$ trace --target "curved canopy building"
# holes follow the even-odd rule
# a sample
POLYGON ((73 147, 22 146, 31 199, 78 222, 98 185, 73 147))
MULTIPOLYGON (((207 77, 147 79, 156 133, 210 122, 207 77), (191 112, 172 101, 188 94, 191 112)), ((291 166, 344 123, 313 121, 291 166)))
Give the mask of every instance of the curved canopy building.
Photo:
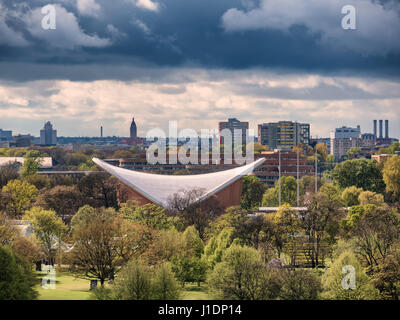
POLYGON ((240 204, 240 200, 242 187, 242 177, 252 172, 254 168, 262 164, 266 158, 261 158, 256 161, 246 165, 232 169, 206 174, 190 175, 163 175, 140 172, 117 167, 96 158, 92 160, 100 167, 117 178, 130 188, 130 193, 127 198, 138 201, 142 205, 148 203, 154 203, 167 208, 170 197, 184 190, 202 189, 204 192, 197 201, 203 201, 212 196, 216 196, 221 207, 227 207, 240 204))

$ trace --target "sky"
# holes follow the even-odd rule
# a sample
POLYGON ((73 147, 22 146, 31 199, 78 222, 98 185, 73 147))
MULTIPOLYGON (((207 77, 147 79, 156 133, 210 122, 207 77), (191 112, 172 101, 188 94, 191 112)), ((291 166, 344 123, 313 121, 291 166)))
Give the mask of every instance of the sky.
POLYGON ((361 125, 362 132, 372 132, 373 119, 389 119, 391 137, 400 138, 400 1, 386 0, 121 0, 32 0, 26 1, 0 0, 0 128, 37 136, 46 121, 51 121, 59 136, 98 136, 102 125, 106 136, 128 136, 131 118, 135 117, 139 136, 145 136, 148 131, 155 128, 168 129, 168 120, 177 120, 179 129, 191 128, 195 130, 217 128, 218 122, 233 117, 249 122, 254 130, 259 123, 288 120, 311 123, 311 136, 327 137, 336 127, 361 125), (342 28, 342 7, 351 4, 356 10, 356 30, 342 28), (52 3, 56 13, 56 29, 44 30, 42 7, 52 3))

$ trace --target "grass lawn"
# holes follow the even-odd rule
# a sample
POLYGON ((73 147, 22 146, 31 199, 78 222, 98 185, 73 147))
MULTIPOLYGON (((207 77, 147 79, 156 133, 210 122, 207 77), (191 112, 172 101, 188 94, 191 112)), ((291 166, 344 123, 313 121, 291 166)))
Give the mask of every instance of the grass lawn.
MULTIPOLYGON (((67 272, 56 271, 56 289, 45 289, 38 283, 37 289, 39 293, 38 300, 87 300, 91 298, 89 287, 90 287, 90 281, 77 278, 67 272)), ((187 283, 182 293, 182 300, 206 300, 211 298, 208 294, 208 288, 206 284, 202 284, 199 288, 196 283, 187 283)), ((39 272, 37 273, 38 281, 42 278, 42 274, 39 272)))
POLYGON ((196 283, 191 283, 189 284, 187 283, 182 293, 182 298, 180 299, 187 300, 208 300, 212 299, 208 294, 208 288, 205 284, 201 284, 199 288, 196 283))
MULTIPOLYGON (((39 284, 37 287, 39 294, 38 300, 85 300, 89 299, 91 295, 89 289, 90 285, 90 281, 76 278, 70 274, 65 272, 56 272, 56 289, 45 289, 39 284)), ((42 275, 39 271, 38 275, 38 279, 41 279, 42 275)))

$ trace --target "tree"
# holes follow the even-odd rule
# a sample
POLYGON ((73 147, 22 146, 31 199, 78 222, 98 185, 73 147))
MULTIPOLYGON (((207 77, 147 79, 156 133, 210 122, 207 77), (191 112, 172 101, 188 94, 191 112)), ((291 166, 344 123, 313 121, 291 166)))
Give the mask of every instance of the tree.
POLYGON ((71 270, 79 277, 90 279, 99 279, 102 286, 107 279, 113 279, 116 269, 121 262, 118 258, 118 247, 119 243, 118 239, 120 235, 119 225, 115 221, 115 217, 107 215, 105 211, 98 210, 94 215, 89 214, 85 217, 90 217, 90 221, 83 220, 83 223, 79 223, 75 226, 73 234, 73 239, 75 243, 72 253, 71 260, 71 270))
POLYGON ((29 209, 32 204, 38 195, 38 191, 36 187, 24 181, 16 180, 11 180, 2 189, 2 193, 8 194, 9 197, 6 206, 6 210, 8 214, 14 217, 18 217, 22 215, 25 210, 29 209))
POLYGON ((66 232, 67 228, 61 219, 57 217, 56 212, 52 210, 45 210, 39 207, 33 207, 25 213, 24 219, 30 220, 32 229, 33 229, 35 236, 41 244, 44 251, 50 264, 54 264, 55 257, 56 245, 60 243, 62 235, 66 232))
POLYGON ((149 271, 144 264, 136 260, 132 260, 119 272, 116 278, 113 286, 113 290, 115 298, 119 300, 147 300, 151 299, 153 291, 152 289, 151 276, 149 271))
POLYGON ((321 191, 316 194, 312 194, 306 199, 307 211, 303 219, 304 227, 309 240, 307 256, 310 258, 312 267, 316 267, 323 261, 325 256, 327 253, 322 244, 329 245, 336 241, 336 237, 339 231, 339 222, 343 215, 340 202, 337 201, 336 197, 333 197, 321 191))
POLYGON ((21 169, 21 173, 22 177, 27 177, 27 176, 36 174, 39 169, 41 165, 41 161, 39 157, 41 156, 40 152, 39 151, 31 150, 25 155, 24 159, 24 163, 21 169))
POLYGON ((28 182, 29 184, 33 185, 39 190, 45 189, 50 187, 51 183, 49 178, 45 175, 35 173, 24 177, 24 181, 28 182))
POLYGON ((179 217, 174 217, 168 216, 165 209, 155 204, 148 204, 141 206, 137 206, 135 201, 130 200, 126 203, 122 204, 120 209, 119 214, 126 219, 134 223, 141 223, 146 225, 154 229, 160 230, 164 229, 164 230, 172 228, 172 227, 181 228, 181 223, 179 217))
POLYGON ((377 266, 389 255, 393 246, 399 241, 400 235, 400 216, 396 209, 388 207, 378 206, 369 203, 368 205, 352 207, 349 211, 348 216, 341 223, 344 228, 347 232, 347 236, 352 238, 356 249, 356 253, 362 257, 370 268, 377 266))
POLYGON ((196 257, 200 258, 203 253, 204 249, 204 244, 202 240, 199 235, 199 232, 193 227, 195 226, 190 226, 184 231, 183 235, 182 235, 185 247, 186 255, 196 257))
POLYGON ((295 264, 296 244, 296 234, 301 231, 302 224, 298 214, 289 205, 285 204, 279 208, 273 219, 275 224, 277 228, 276 232, 280 234, 282 240, 282 249, 287 253, 288 253, 291 259, 291 264, 295 264))
POLYGON ((57 186, 53 188, 45 191, 40 194, 35 204, 42 207, 46 209, 51 209, 55 211, 64 221, 69 221, 75 213, 83 204, 82 194, 79 191, 75 186, 57 186))
POLYGON ((358 158, 361 154, 361 149, 359 148, 353 147, 349 149, 346 154, 348 159, 354 159, 358 158))
POLYGON ((400 253, 398 248, 397 248, 379 265, 373 270, 372 280, 375 286, 380 292, 383 298, 385 299, 400 300, 400 253))
POLYGON ((360 204, 359 203, 359 195, 364 191, 360 188, 353 186, 345 188, 341 194, 341 198, 343 203, 346 207, 349 207, 360 204))
POLYGON ((6 246, 12 244, 18 237, 18 232, 16 228, 8 223, 7 224, 6 217, 2 214, 0 214, 0 245, 6 246))
POLYGON ((208 281, 209 287, 214 296, 221 299, 244 300, 262 300, 271 298, 269 283, 269 275, 258 251, 252 248, 232 245, 225 253, 221 262, 216 265, 213 271, 209 274, 208 281))
POLYGON ((279 298, 283 300, 317 300, 321 291, 322 291, 321 282, 316 272, 308 270, 301 269, 287 268, 281 268, 279 274, 279 283, 280 287, 279 298))
POLYGON ((9 181, 14 180, 19 178, 19 175, 18 170, 15 164, 10 164, 0 168, 0 189, 2 189, 9 181))
POLYGON ((326 273, 326 276, 323 281, 323 287, 324 291, 322 295, 324 299, 339 300, 369 300, 378 298, 378 293, 372 284, 370 278, 366 275, 354 254, 350 251, 345 251, 335 260, 326 273), (354 277, 354 284, 351 277, 354 277), (355 286, 352 288, 352 283, 355 286))
POLYGON ((374 160, 360 159, 356 159, 352 160, 348 160, 342 163, 337 164, 332 171, 332 176, 336 184, 342 189, 344 189, 351 186, 355 186, 362 189, 379 193, 383 192, 385 188, 385 184, 383 180, 381 171, 380 171, 378 163, 374 160))
POLYGON ((225 228, 220 232, 212 237, 208 242, 204 250, 204 254, 203 258, 208 264, 210 268, 214 268, 215 264, 221 262, 224 252, 229 248, 233 241, 233 237, 232 236, 233 232, 233 228, 225 228))
POLYGON ((362 205, 373 204, 377 206, 381 206, 385 204, 384 202, 384 198, 382 194, 378 194, 374 192, 368 191, 363 191, 365 192, 361 192, 358 199, 361 206, 362 205))
POLYGON ((261 203, 263 195, 265 191, 266 187, 258 177, 254 176, 245 176, 243 179, 242 193, 241 200, 241 207, 245 209, 258 209, 261 203))
MULTIPOLYGON (((295 178, 290 176, 282 176, 281 179, 281 203, 284 204, 286 203, 292 206, 297 206, 297 182, 295 178)), ((262 199, 262 206, 275 207, 279 205, 279 181, 276 180, 275 187, 267 190, 262 199)), ((301 183, 299 181, 300 185, 300 196, 304 194, 304 189, 301 183)))
POLYGON ((386 185, 386 191, 388 192, 392 192, 394 196, 397 200, 400 200, 400 156, 394 156, 390 158, 385 162, 383 170, 382 169, 383 174, 383 178, 386 185))
POLYGON ((86 176, 81 179, 78 184, 78 188, 81 193, 83 198, 88 202, 86 203, 94 207, 102 207, 100 206, 118 208, 117 193, 117 183, 114 178, 109 176, 106 172, 98 172, 86 176))
POLYGON ((168 214, 172 216, 179 217, 183 224, 184 228, 193 225, 198 231, 202 240, 204 237, 206 228, 209 224, 221 211, 219 203, 215 196, 208 198, 203 201, 198 201, 206 192, 202 189, 195 189, 182 190, 168 199, 168 214))
POLYGON ((29 268, 24 268, 22 259, 18 259, 10 250, 0 245, 0 300, 31 300, 37 298, 37 293, 34 288, 36 284, 32 272, 29 268))
POLYGON ((170 264, 164 263, 158 267, 153 284, 153 299, 160 300, 178 300, 181 295, 181 289, 177 281, 174 276, 174 274, 171 269, 170 264))

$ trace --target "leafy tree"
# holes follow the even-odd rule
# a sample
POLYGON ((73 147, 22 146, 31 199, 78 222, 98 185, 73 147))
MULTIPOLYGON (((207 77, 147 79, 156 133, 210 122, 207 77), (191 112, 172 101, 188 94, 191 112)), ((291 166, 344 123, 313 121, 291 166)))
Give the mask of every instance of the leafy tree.
POLYGON ((347 216, 341 223, 345 230, 348 230, 347 235, 352 238, 357 252, 365 261, 369 267, 373 267, 379 265, 389 255, 393 245, 399 241, 400 233, 400 215, 394 208, 378 206, 369 203, 368 205, 352 207, 347 216))
POLYGON ((200 258, 203 253, 204 249, 204 244, 202 240, 199 235, 198 231, 193 227, 195 226, 189 226, 184 232, 182 236, 183 236, 183 240, 185 244, 186 254, 187 255, 196 257, 200 258))
POLYGON ((35 284, 32 271, 22 265, 24 263, 22 259, 18 259, 10 250, 0 245, 0 300, 31 300, 37 298, 37 293, 34 288, 35 284))
POLYGON ((28 182, 29 184, 33 185, 39 190, 45 189, 50 187, 51 183, 49 178, 48 177, 48 176, 35 173, 27 176, 25 176, 24 181, 28 182))
POLYGON ((162 230, 157 233, 154 240, 151 244, 148 250, 144 253, 145 257, 149 262, 151 264, 156 264, 162 261, 166 262, 171 260, 175 257, 184 255, 186 246, 181 233, 176 230, 177 229, 172 228, 167 230, 162 230))
POLYGON ((353 147, 348 150, 346 154, 348 159, 354 159, 358 158, 361 154, 361 150, 362 149, 353 147))
POLYGON ((384 299, 400 300, 400 255, 398 247, 379 265, 374 269, 373 273, 372 280, 376 288, 380 291, 381 295, 384 299))
POLYGON ((37 172, 41 166, 41 161, 39 157, 41 156, 40 152, 35 150, 28 151, 24 158, 24 163, 21 169, 21 174, 24 178, 25 177, 36 174, 37 172))
POLYGON ((94 207, 102 207, 100 206, 118 208, 117 193, 117 183, 114 178, 109 176, 106 172, 98 172, 86 176, 81 179, 78 184, 78 188, 86 202, 88 204, 94 207))
POLYGON ((45 191, 40 194, 37 200, 36 205, 42 207, 46 209, 51 209, 57 212, 57 213, 64 221, 68 221, 83 204, 82 194, 79 191, 75 186, 57 186, 53 188, 45 191))
POLYGON ((280 234, 282 240, 282 244, 283 250, 287 252, 290 256, 293 264, 295 262, 296 244, 296 234, 300 232, 302 228, 302 224, 299 216, 296 211, 291 208, 290 205, 284 204, 279 209, 275 215, 273 219, 277 229, 276 232, 280 234))
POLYGON ((45 210, 39 207, 33 207, 25 213, 24 219, 30 220, 32 228, 36 237, 40 243, 50 263, 53 264, 55 257, 55 251, 54 246, 60 241, 62 236, 66 232, 67 228, 61 219, 57 217, 56 212, 52 210, 45 210))
POLYGON ((243 179, 242 193, 241 200, 241 207, 245 209, 258 209, 261 203, 263 195, 265 191, 266 187, 258 177, 254 176, 245 176, 243 179))
POLYGON ((365 192, 361 192, 358 199, 361 206, 362 205, 373 204, 377 206, 381 206, 385 204, 383 195, 375 193, 376 192, 367 191, 363 191, 365 192))
MULTIPOLYGON (((297 206, 297 182, 295 178, 290 176, 282 176, 281 179, 281 203, 284 204, 286 203, 292 206, 297 206)), ((279 181, 276 181, 274 188, 268 189, 263 196, 262 202, 262 206, 266 206, 275 207, 279 205, 279 181)), ((301 183, 299 181, 300 185, 300 196, 304 195, 304 189, 301 183)))
POLYGON ((378 298, 378 293, 372 284, 371 280, 364 272, 362 267, 354 254, 350 251, 345 251, 335 260, 326 273, 326 276, 323 281, 323 287, 324 291, 322 295, 324 299, 343 300, 369 300, 378 298), (343 268, 349 265, 349 272, 350 268, 354 268, 355 274, 355 286, 352 290, 350 281, 346 282, 346 268, 344 273, 343 268))
POLYGON ((205 279, 207 268, 207 263, 203 260, 197 257, 193 257, 182 255, 180 256, 176 256, 171 260, 172 264, 172 269, 183 288, 186 281, 187 282, 197 282, 198 286, 200 286, 200 282, 205 281, 205 279))
POLYGON ((214 236, 210 239, 205 247, 203 259, 205 260, 212 269, 216 263, 221 262, 224 252, 229 248, 233 241, 233 228, 224 228, 219 234, 214 236))
POLYGON ((279 274, 279 282, 280 288, 279 295, 279 299, 286 300, 317 300, 322 289, 321 282, 316 272, 308 270, 301 269, 285 268, 281 268, 279 274))
POLYGON ((6 246, 12 244, 18 237, 18 233, 17 229, 8 223, 7 224, 6 217, 2 214, 0 214, 0 245, 6 246))
POLYGON ((152 295, 152 285, 151 276, 149 271, 144 264, 136 260, 132 260, 119 272, 116 278, 113 286, 113 290, 115 298, 119 300, 147 300, 151 299, 152 295))
POLYGON ((2 193, 8 194, 8 201, 5 207, 8 214, 15 217, 22 215, 25 210, 29 209, 33 202, 36 198, 38 194, 38 191, 36 187, 24 181, 16 180, 11 180, 2 189, 2 193))
POLYGON ((386 191, 389 192, 393 193, 394 197, 398 200, 400 200, 400 156, 394 156, 386 160, 382 173, 383 171, 383 178, 386 185, 386 191))
POLYGON ((165 263, 160 265, 157 270, 155 276, 153 284, 153 299, 160 300, 178 300, 181 295, 181 289, 177 281, 174 276, 174 274, 171 269, 170 264, 165 263))
POLYGON ((359 195, 364 191, 360 188, 353 186, 345 188, 341 194, 341 198, 343 203, 346 207, 350 207, 355 205, 359 205, 359 195))
POLYGON ((356 159, 352 160, 348 160, 335 166, 335 167, 332 171, 332 176, 336 184, 342 189, 344 189, 351 186, 355 186, 362 189, 379 193, 383 192, 385 188, 385 184, 383 180, 381 171, 380 171, 378 163, 374 160, 360 159, 356 159))
POLYGON ((315 267, 319 265, 324 259, 327 253, 324 249, 324 244, 328 246, 332 244, 336 241, 336 237, 339 231, 339 222, 343 215, 341 208, 341 203, 335 198, 321 191, 316 194, 312 194, 306 199, 307 211, 303 219, 304 228, 309 240, 307 255, 311 261, 312 266, 315 267))
POLYGON ((19 175, 17 167, 13 164, 8 165, 3 167, 0 167, 0 189, 4 187, 9 181, 14 180, 19 178, 19 175))
POLYGON ((214 269, 210 274, 208 278, 209 287, 214 296, 221 299, 244 300, 262 300, 271 298, 271 294, 269 284, 269 275, 266 267, 262 261, 261 257, 258 251, 252 248, 233 245, 225 253, 221 262, 216 265, 214 269))
POLYGON ((157 205, 153 204, 148 204, 141 206, 137 206, 135 201, 130 200, 126 203, 122 204, 120 209, 119 214, 126 219, 134 223, 141 223, 146 225, 154 229, 161 230, 165 230, 174 227, 181 229, 182 225, 178 217, 174 217, 168 216, 165 209, 157 205))
POLYGON ((121 236, 119 226, 115 219, 112 215, 108 215, 106 210, 97 210, 94 214, 86 213, 86 218, 90 217, 90 222, 83 218, 80 223, 74 225, 73 238, 75 244, 71 254, 71 270, 79 277, 90 279, 99 279, 102 286, 107 279, 113 279, 116 269, 120 264, 118 245, 120 245, 119 237, 121 236))
POLYGON ((377 153, 378 154, 395 154, 396 151, 400 151, 400 143, 398 142, 394 142, 390 147, 386 148, 380 148, 377 153))
POLYGON ((167 211, 170 216, 179 217, 183 224, 184 228, 194 225, 203 240, 205 236, 205 231, 211 221, 215 219, 216 216, 220 214, 221 210, 218 200, 215 196, 208 198, 203 201, 198 201, 206 192, 202 189, 194 188, 196 189, 182 190, 175 194, 168 199, 168 209, 167 211))

